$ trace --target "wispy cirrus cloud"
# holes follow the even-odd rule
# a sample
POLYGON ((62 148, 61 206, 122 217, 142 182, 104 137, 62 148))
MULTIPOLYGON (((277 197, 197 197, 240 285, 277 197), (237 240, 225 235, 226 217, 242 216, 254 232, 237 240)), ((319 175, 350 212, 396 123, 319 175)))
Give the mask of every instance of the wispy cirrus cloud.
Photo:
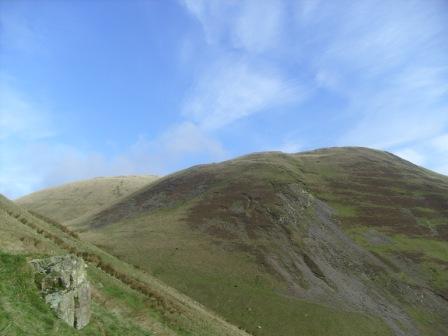
POLYGON ((293 81, 288 82, 279 74, 275 70, 258 68, 243 61, 226 60, 209 66, 205 69, 188 96, 184 106, 184 115, 197 123, 199 127, 210 130, 218 129, 238 120, 280 105, 298 101, 306 96, 306 90, 293 81))
MULTIPOLYGON (((59 97, 49 97, 44 101, 34 92, 28 92, 24 89, 23 80, 7 74, 4 67, 0 67, 0 192, 12 199, 39 189, 72 181, 100 176, 135 174, 164 174, 175 169, 184 168, 201 160, 205 161, 218 160, 226 157, 225 148, 209 134, 192 122, 187 120, 178 122, 150 137, 136 134, 133 143, 115 152, 82 146, 64 140, 65 133, 74 130, 63 129, 55 122, 56 112, 51 106, 51 100, 59 97)), ((0 13, 0 51, 4 53, 13 51, 21 55, 25 53, 29 56, 40 54, 43 50, 47 50, 44 36, 41 29, 36 30, 32 20, 37 18, 22 15, 21 11, 2 3, 0 13)), ((64 114, 64 110, 56 113, 64 114)))
POLYGON ((208 162, 225 159, 228 155, 224 147, 216 140, 193 123, 183 122, 166 130, 156 137, 150 139, 141 135, 133 144, 114 154, 108 154, 92 149, 80 148, 76 146, 53 140, 51 137, 39 138, 22 137, 18 134, 10 134, 8 138, 0 139, 0 193, 15 198, 39 189, 72 181, 102 176, 126 175, 135 174, 155 174, 162 175, 169 171, 188 167, 200 161, 208 162))
POLYGON ((107 176, 137 174, 157 174, 161 175, 172 170, 184 168, 201 160, 210 161, 223 159, 227 157, 226 151, 220 143, 193 123, 189 122, 183 122, 172 126, 164 131, 158 136, 149 139, 143 135, 137 138, 133 144, 114 154, 107 154, 93 149, 83 148, 55 140, 56 133, 52 130, 50 119, 46 120, 33 103, 22 94, 16 91, 2 91, 15 99, 0 100, 0 192, 11 198, 15 198, 42 188, 53 186, 72 181, 102 176, 107 176))
MULTIPOLYGON (((333 111, 344 124, 334 126, 340 132, 334 132, 330 143, 342 145, 362 145, 399 152, 419 163, 431 161, 430 167, 438 166, 419 152, 416 143, 425 143, 448 129, 448 79, 447 66, 448 44, 447 5, 443 0, 382 2, 367 0, 355 2, 344 0, 333 2, 315 0, 262 2, 247 1, 231 2, 185 0, 185 6, 201 24, 208 43, 215 51, 213 55, 224 58, 238 52, 250 65, 255 64, 262 58, 269 67, 282 75, 289 64, 293 64, 293 74, 274 76, 253 76, 254 80, 239 80, 232 92, 232 73, 238 71, 238 63, 227 62, 226 70, 220 71, 211 61, 204 66, 204 71, 186 101, 185 114, 201 125, 211 128, 223 127, 240 118, 247 118, 282 102, 293 102, 287 108, 292 106, 305 123, 313 117, 299 107, 304 100, 313 106, 312 96, 320 98, 320 91, 325 90, 345 101, 345 106, 333 111), (265 77, 270 79, 269 84, 257 86, 265 77)), ((306 139, 299 139, 291 143, 306 143, 306 139)), ((433 146, 427 150, 435 151, 433 146)))
POLYGON ((276 47, 281 43, 285 23, 286 11, 286 6, 282 1, 268 0, 263 1, 251 0, 240 1, 198 0, 184 0, 183 2, 186 8, 198 19, 202 26, 208 43, 218 45, 230 45, 234 48, 238 48, 251 53, 256 53, 271 50, 276 47), (264 24, 259 24, 261 19, 264 24))
POLYGON ((235 122, 273 108, 290 104, 297 104, 306 99, 308 92, 298 78, 292 78, 275 63, 262 61, 262 55, 273 52, 281 45, 285 30, 286 8, 284 2, 267 0, 262 2, 249 0, 245 1, 200 1, 184 0, 184 4, 187 9, 201 25, 208 45, 214 50, 213 57, 205 61, 199 74, 194 80, 193 87, 187 94, 182 111, 184 116, 195 123, 202 129, 211 131, 226 127, 235 122))
POLYGON ((327 89, 346 100, 346 107, 336 112, 344 118, 343 131, 335 142, 341 145, 362 145, 395 151, 419 164, 425 163, 437 170, 443 159, 430 144, 432 138, 444 133, 448 127, 448 49, 447 3, 442 1, 406 1, 382 2, 366 0, 357 2, 345 1, 332 2, 318 1, 305 1, 297 4, 296 14, 301 40, 306 42, 309 52, 302 57, 314 70, 317 87, 327 89))
POLYGON ((429 137, 428 139, 396 148, 393 152, 399 156, 416 164, 426 167, 430 167, 437 172, 448 175, 448 132, 440 135, 429 137))
POLYGON ((376 91, 369 90, 358 92, 353 95, 351 110, 358 111, 358 117, 351 130, 346 133, 341 141, 348 143, 355 143, 382 148, 391 148, 408 143, 426 139, 444 131, 448 124, 448 69, 435 67, 423 68, 402 69, 398 74, 392 74, 387 80, 382 80, 382 87, 376 91))
MULTIPOLYGON (((185 10, 189 19, 184 36, 176 36, 180 41, 168 41, 167 45, 178 45, 178 64, 146 64, 150 68, 161 67, 159 76, 164 77, 168 71, 164 66, 187 70, 189 78, 181 78, 181 91, 160 92, 181 101, 177 116, 172 116, 157 133, 125 140, 133 144, 116 151, 77 145, 65 139, 59 124, 56 135, 51 105, 38 100, 38 92, 24 92, 20 82, 0 74, 0 190, 14 196, 48 185, 100 175, 143 173, 166 173, 195 163, 221 159, 250 150, 258 151, 275 148, 290 152, 326 145, 361 145, 390 150, 414 162, 448 174, 447 150, 448 114, 448 6, 445 0, 398 0, 394 1, 252 0, 230 1, 208 0, 180 0, 179 17, 185 21, 185 10), (241 150, 240 143, 252 143, 241 150)), ((49 54, 53 50, 45 37, 52 32, 44 27, 35 12, 17 10, 20 6, 0 4, 0 49, 28 55, 35 53, 49 54)), ((136 48, 125 61, 134 61, 140 50, 130 43, 127 47, 136 48)), ((55 9, 48 1, 48 8, 55 9)), ((103 39, 104 30, 98 36, 103 39)))

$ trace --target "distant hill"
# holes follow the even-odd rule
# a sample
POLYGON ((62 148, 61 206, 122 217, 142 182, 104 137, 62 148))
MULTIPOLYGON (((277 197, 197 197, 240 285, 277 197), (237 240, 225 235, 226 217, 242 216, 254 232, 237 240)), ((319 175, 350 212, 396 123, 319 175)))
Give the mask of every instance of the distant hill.
POLYGON ((67 222, 94 211, 96 211, 102 207, 110 205, 121 198, 130 194, 156 180, 157 176, 118 176, 114 177, 102 177, 70 183, 60 186, 39 191, 17 199, 16 203, 30 210, 36 211, 43 215, 49 216, 53 219, 62 222, 67 222))
POLYGON ((229 321, 255 335, 330 335, 334 336, 367 335, 446 335, 448 325, 448 177, 426 170, 389 153, 365 148, 346 147, 325 149, 295 154, 273 152, 253 154, 216 164, 196 166, 162 178, 109 206, 72 221, 82 238, 95 243, 121 259, 138 265, 160 279, 225 317, 229 321))
POLYGON ((78 235, 54 221, 48 221, 31 213, 0 195, 0 334, 5 336, 22 335, 40 336, 45 335, 121 335, 140 336, 163 335, 170 336, 193 335, 212 336, 210 335, 248 336, 245 332, 226 322, 194 301, 162 283, 146 273, 129 264, 121 261, 93 245, 79 239, 78 235), (32 259, 55 255, 64 255, 69 253, 76 254, 84 259, 88 264, 88 279, 93 287, 92 316, 90 323, 81 330, 76 330, 57 318, 41 297, 27 262, 32 259))

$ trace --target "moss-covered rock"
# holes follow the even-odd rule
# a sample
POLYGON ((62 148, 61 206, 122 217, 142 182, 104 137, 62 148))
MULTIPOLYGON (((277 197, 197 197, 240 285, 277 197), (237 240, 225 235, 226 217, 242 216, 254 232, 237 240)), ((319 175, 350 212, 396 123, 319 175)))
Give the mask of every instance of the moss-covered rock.
POLYGON ((90 308, 91 302, 91 292, 90 285, 87 279, 85 262, 80 258, 73 255, 66 255, 64 256, 58 256, 42 259, 35 259, 30 262, 36 273, 35 277, 36 283, 40 289, 45 301, 55 312, 57 316, 76 329, 80 329, 87 325, 90 319, 91 312, 90 308))

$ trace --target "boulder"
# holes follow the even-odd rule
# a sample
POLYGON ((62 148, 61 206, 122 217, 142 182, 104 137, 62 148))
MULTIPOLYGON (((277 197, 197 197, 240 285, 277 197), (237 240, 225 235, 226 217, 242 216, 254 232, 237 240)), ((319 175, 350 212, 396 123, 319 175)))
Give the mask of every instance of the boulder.
POLYGON ((58 256, 42 259, 36 259, 29 262, 35 271, 35 281, 41 292, 46 302, 55 312, 58 317, 76 329, 81 329, 89 323, 91 312, 91 290, 90 285, 87 279, 86 269, 86 265, 82 258, 69 254, 70 255, 58 256))

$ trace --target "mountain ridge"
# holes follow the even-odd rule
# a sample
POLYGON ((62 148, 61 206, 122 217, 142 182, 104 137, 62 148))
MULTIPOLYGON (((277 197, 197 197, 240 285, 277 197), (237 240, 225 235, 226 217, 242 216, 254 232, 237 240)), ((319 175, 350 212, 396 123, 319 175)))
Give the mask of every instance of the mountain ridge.
MULTIPOLYGON (((448 255, 446 240, 448 209, 448 178, 412 164, 390 153, 358 147, 323 149, 294 154, 272 152, 251 154, 220 163, 195 166, 165 177, 84 218, 73 226, 84 237, 123 259, 138 265, 206 305, 216 310, 232 322, 245 328, 256 335, 271 335, 278 331, 283 335, 294 335, 294 330, 300 328, 310 335, 319 335, 320 322, 336 335, 350 335, 350 324, 346 319, 363 320, 360 316, 350 315, 357 311, 384 321, 395 335, 442 335, 447 325, 446 286, 448 255), (322 311, 334 320, 322 323, 322 311), (415 293, 427 298, 421 302, 414 300, 415 293), (306 310, 318 312, 310 317, 306 310), (339 316, 337 310, 349 314, 339 316), (295 317, 284 322, 285 316, 295 317), (254 303, 247 308, 245 301, 254 303), (284 313, 276 312, 281 306, 284 313), (259 322, 261 328, 253 327, 259 322)), ((386 331, 374 320, 364 321, 366 335, 376 329, 386 331)))

